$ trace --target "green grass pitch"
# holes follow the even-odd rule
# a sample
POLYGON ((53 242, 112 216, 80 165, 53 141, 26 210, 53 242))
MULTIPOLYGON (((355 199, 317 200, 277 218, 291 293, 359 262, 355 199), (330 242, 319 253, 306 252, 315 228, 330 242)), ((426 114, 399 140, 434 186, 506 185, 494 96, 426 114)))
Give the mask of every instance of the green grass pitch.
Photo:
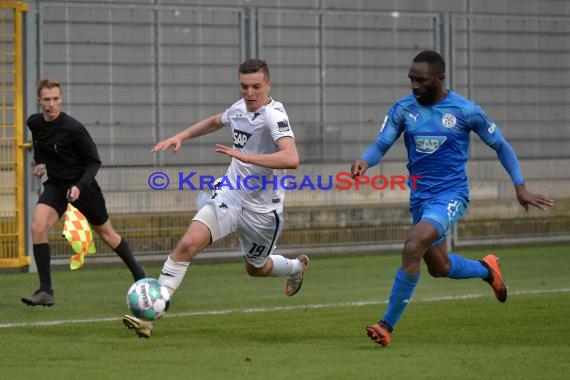
MULTIPOLYGON (((19 299, 37 287, 36 273, 0 273, 0 344, 1 378, 9 379, 328 379, 567 379, 570 373, 570 245, 492 248, 500 258, 510 292, 508 303, 502 304, 495 300, 491 288, 480 280, 431 279, 424 268, 413 299, 392 336, 392 344, 385 348, 374 345, 365 335, 363 327, 376 321, 385 308, 395 270, 401 261, 398 254, 329 258, 313 256, 302 290, 294 298, 283 295, 283 279, 247 277, 241 264, 196 264, 191 267, 180 289, 173 298, 169 314, 161 320, 150 340, 141 339, 121 324, 120 317, 126 312, 125 295, 132 281, 125 268, 89 268, 89 262, 78 272, 59 270, 52 272, 57 304, 50 308, 25 306, 19 299)), ((462 255, 476 259, 489 250, 458 250, 462 255)), ((157 276, 160 267, 146 267, 149 276, 157 276)))

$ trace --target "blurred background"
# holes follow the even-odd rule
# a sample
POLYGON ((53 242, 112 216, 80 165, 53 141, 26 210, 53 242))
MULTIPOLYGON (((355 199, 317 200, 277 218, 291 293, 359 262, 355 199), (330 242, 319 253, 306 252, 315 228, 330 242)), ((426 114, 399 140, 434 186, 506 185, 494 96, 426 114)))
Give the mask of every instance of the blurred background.
MULTIPOLYGON (((167 0, 47 1, 3 1, 0 6, 0 129, 0 267, 33 268, 28 223, 42 184, 32 176, 30 136, 23 123, 28 115, 38 112, 35 90, 36 80, 47 75, 61 80, 64 99, 62 110, 83 122, 97 144, 103 164, 97 178, 103 190, 114 227, 129 241, 139 260, 163 260, 185 230, 195 211, 196 190, 177 190, 178 173, 223 176, 230 160, 212 151, 215 143, 231 144, 229 130, 186 142, 180 153, 149 154, 153 144, 214 113, 222 112, 240 97, 236 68, 245 58, 258 57, 268 61, 273 85, 272 96, 286 106, 303 164, 290 175, 328 176, 349 170, 351 164, 375 138, 390 104, 409 93, 408 69, 413 57, 424 48, 438 50, 447 62, 446 86, 483 105, 519 156, 529 190, 553 196, 558 204, 550 211, 525 213, 517 202, 512 183, 491 149, 473 135, 468 167, 471 186, 472 207, 447 240, 450 246, 542 243, 550 241, 569 241, 570 219, 570 2, 563 0, 444 0, 422 1, 325 0, 177 1, 167 0), (170 188, 157 192, 148 186, 148 176, 158 170, 171 178, 170 188)), ((285 207, 286 226, 279 245, 283 254, 347 254, 399 250, 410 226, 407 190, 376 190, 367 185, 359 190, 288 190, 285 207)), ((369 175, 407 175, 405 146, 401 140, 394 145, 381 164, 369 171, 369 175)), ((231 259, 240 257, 237 238, 229 237, 198 257, 231 259)), ((62 225, 57 225, 50 236, 55 263, 65 264, 72 252, 61 235, 62 225)), ((118 262, 116 257, 102 242, 97 241, 98 254, 89 258, 94 262, 118 262)))

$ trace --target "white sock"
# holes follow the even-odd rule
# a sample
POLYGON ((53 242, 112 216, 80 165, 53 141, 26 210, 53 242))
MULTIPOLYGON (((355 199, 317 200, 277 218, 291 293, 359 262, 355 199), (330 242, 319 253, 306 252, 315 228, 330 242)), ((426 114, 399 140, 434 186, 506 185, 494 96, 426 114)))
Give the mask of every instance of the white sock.
POLYGON ((171 296, 173 295, 180 285, 185 275, 188 268, 189 268, 190 262, 176 262, 171 259, 169 255, 163 266, 158 281, 165 286, 166 286, 171 296))
POLYGON ((302 265, 300 261, 296 259, 292 260, 286 258, 280 255, 271 255, 270 258, 273 262, 273 268, 269 275, 275 277, 284 277, 288 275, 298 273, 302 269, 302 265))

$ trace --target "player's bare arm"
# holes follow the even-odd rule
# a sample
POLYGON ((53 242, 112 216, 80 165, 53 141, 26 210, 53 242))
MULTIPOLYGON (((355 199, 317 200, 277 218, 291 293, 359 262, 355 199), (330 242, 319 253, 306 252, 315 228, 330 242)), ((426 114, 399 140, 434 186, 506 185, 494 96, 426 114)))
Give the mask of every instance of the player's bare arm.
POLYGON ((368 168, 368 163, 364 160, 360 159, 356 159, 351 166, 351 174, 353 178, 357 176, 362 175, 366 172, 368 168))
POLYGON ((176 153, 181 147, 183 141, 189 139, 205 135, 214 132, 223 127, 221 120, 222 115, 221 113, 212 116, 197 123, 171 137, 161 141, 152 148, 150 152, 152 153, 166 151, 173 145, 173 153, 176 153))
POLYGON ((297 169, 300 161, 294 138, 284 137, 277 141, 278 152, 267 154, 259 154, 247 153, 218 143, 215 148, 216 152, 224 154, 237 159, 245 163, 250 163, 261 166, 274 169, 297 169))
POLYGON ((550 197, 539 194, 535 194, 526 189, 525 185, 519 185, 515 187, 516 193, 519 203, 524 207, 527 212, 529 211, 529 204, 543 211, 550 207, 554 206, 555 202, 550 197))

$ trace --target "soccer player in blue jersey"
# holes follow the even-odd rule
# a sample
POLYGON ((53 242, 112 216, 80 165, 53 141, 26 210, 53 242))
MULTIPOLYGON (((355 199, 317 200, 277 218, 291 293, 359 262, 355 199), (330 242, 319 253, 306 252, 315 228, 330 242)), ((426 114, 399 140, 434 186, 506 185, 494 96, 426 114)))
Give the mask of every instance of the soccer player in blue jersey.
POLYGON ((411 186, 410 205, 413 221, 413 225, 404 243, 402 254, 402 266, 397 270, 385 313, 378 323, 366 327, 366 333, 377 345, 386 346, 390 343, 392 332, 411 298, 420 276, 420 265, 423 258, 431 276, 455 279, 482 278, 493 288, 496 297, 501 303, 507 300, 507 287, 501 273, 498 256, 488 255, 480 260, 472 260, 447 251, 445 239, 449 230, 464 214, 469 204, 468 180, 465 167, 468 157, 470 131, 474 132, 490 147, 496 151, 499 160, 512 179, 518 201, 527 211, 530 204, 542 210, 554 205, 554 201, 546 196, 532 193, 526 189, 524 180, 516 154, 504 138, 496 125, 477 104, 444 87, 445 63, 441 55, 434 51, 423 51, 414 58, 408 74, 411 82, 412 93, 396 102, 385 117, 376 140, 351 167, 353 177, 363 175, 368 168, 378 164, 389 149, 403 132, 408 155, 408 168, 410 176, 421 176, 415 187, 411 186))

